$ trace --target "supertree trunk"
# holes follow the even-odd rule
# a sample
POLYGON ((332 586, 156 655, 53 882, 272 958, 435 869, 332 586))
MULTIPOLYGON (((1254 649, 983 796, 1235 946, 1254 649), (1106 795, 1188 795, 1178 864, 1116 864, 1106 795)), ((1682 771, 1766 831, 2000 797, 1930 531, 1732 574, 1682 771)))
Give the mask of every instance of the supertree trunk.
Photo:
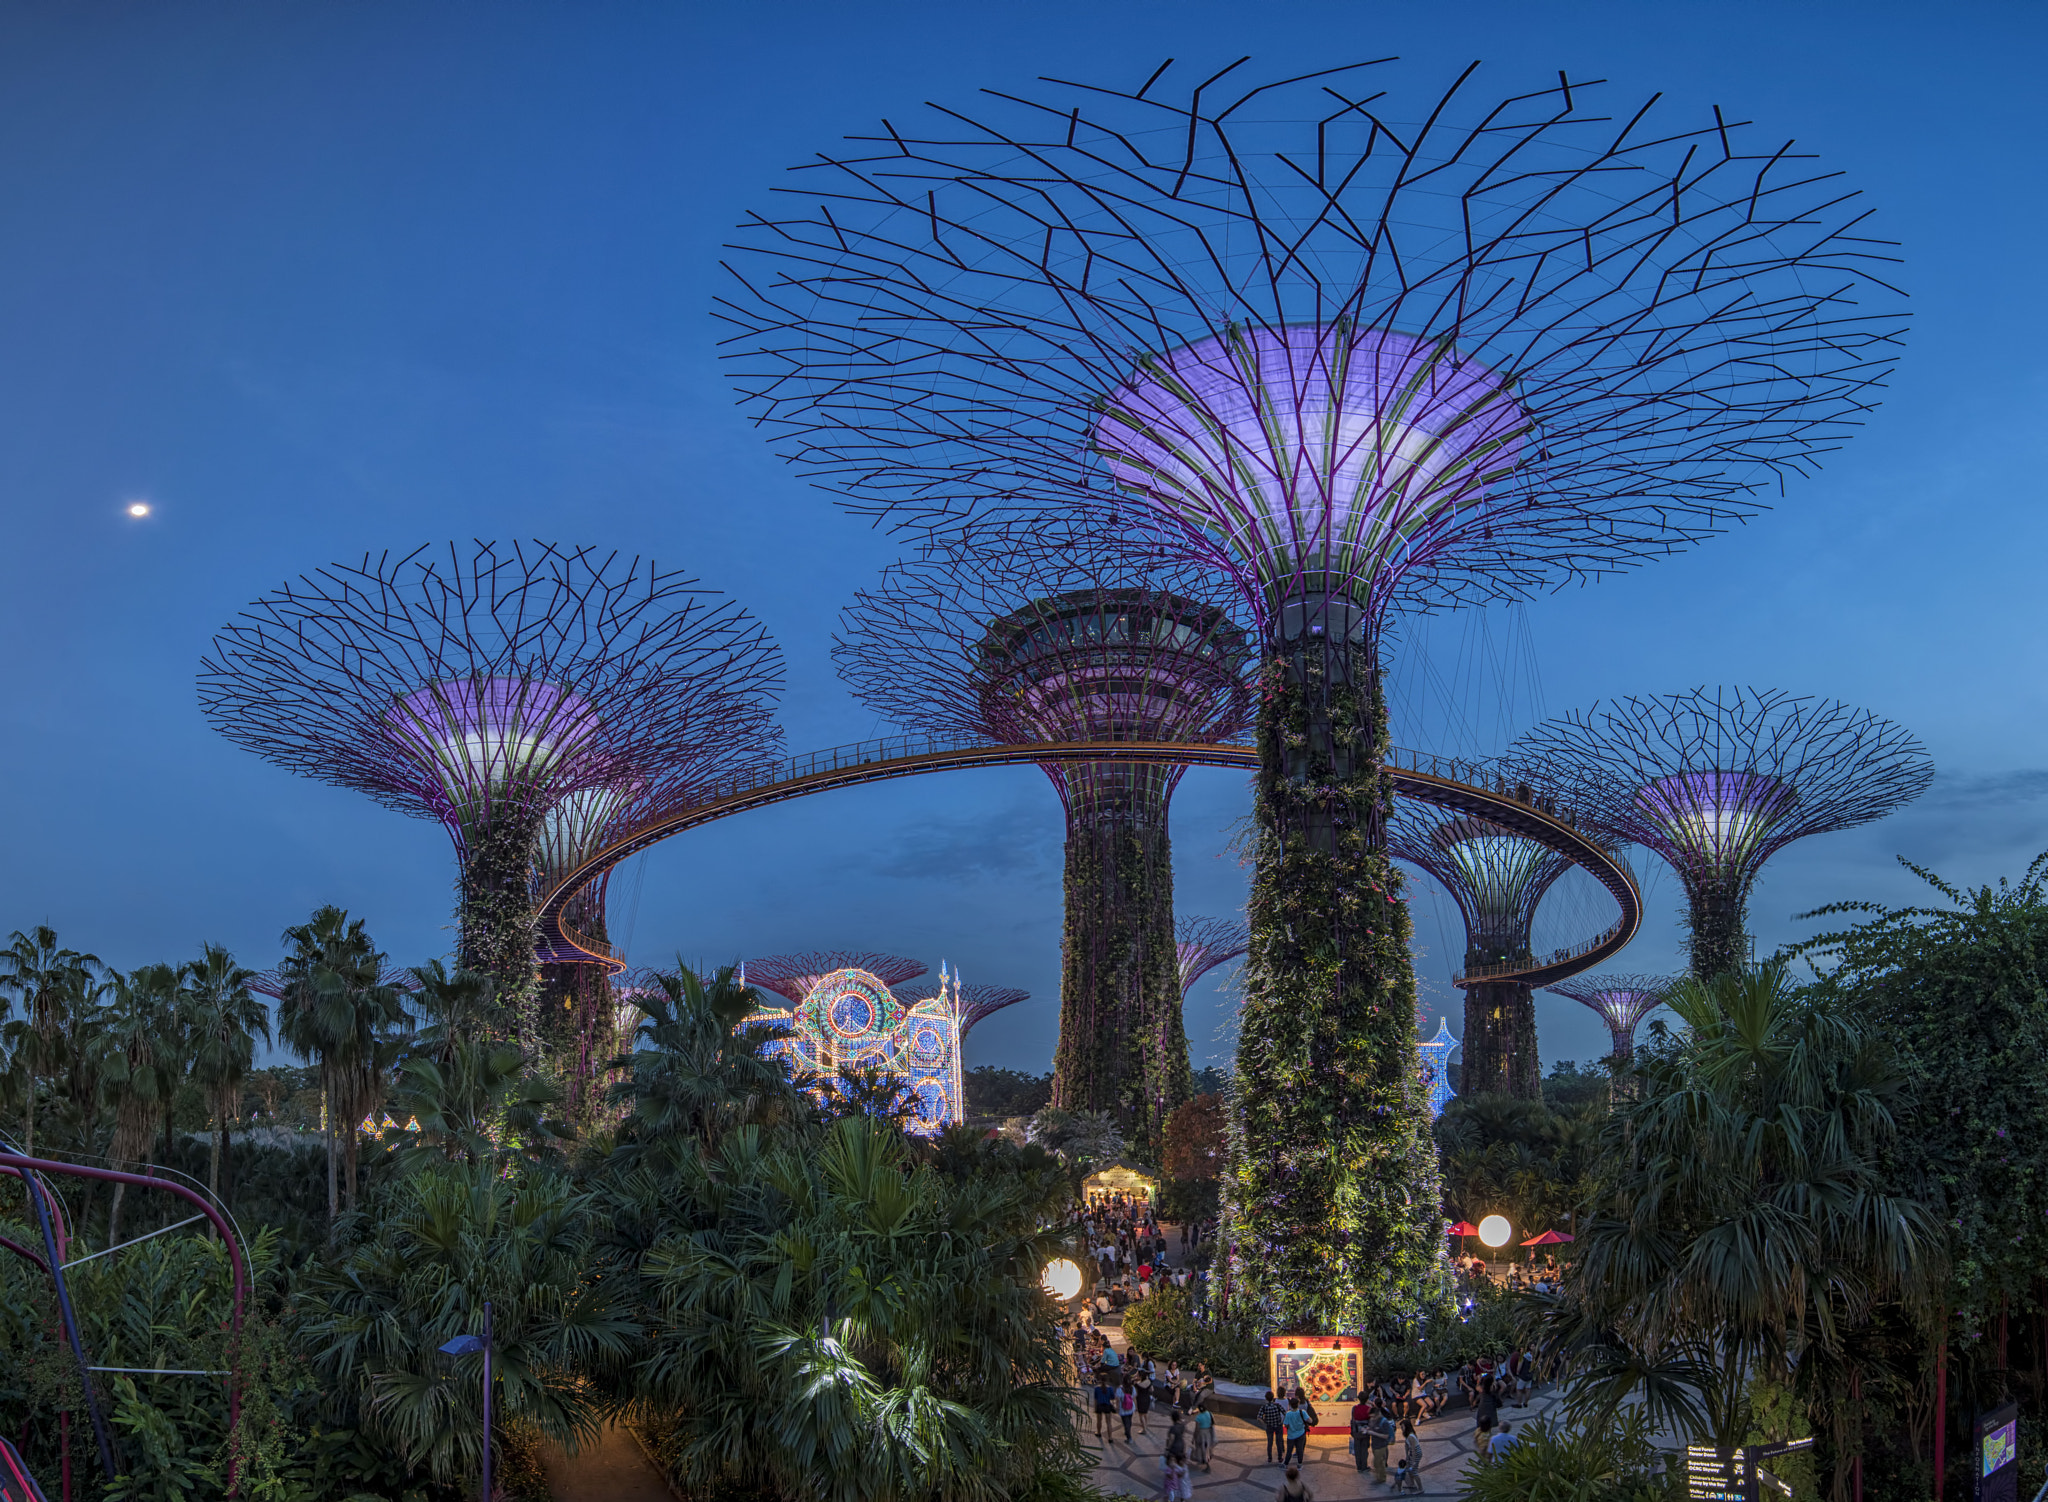
POLYGON ((1532 988, 1525 984, 1510 982, 1477 982, 1466 987, 1464 1036, 1461 1042, 1462 1095, 1497 1094, 1532 1100, 1541 1099, 1541 1079, 1532 988))
MULTIPOLYGON (((568 1117, 580 1128, 593 1127, 603 1102, 608 1066, 617 1052, 616 1017, 609 968, 599 963, 547 963, 540 968, 538 1049, 562 1080, 568 1117)), ((576 896, 564 913, 565 924, 579 935, 602 942, 608 942, 601 883, 576 896)))
POLYGON ((538 935, 531 890, 539 818, 506 810, 464 830, 458 962, 462 968, 487 972, 495 978, 499 1003, 507 1008, 514 1037, 523 1045, 534 1048, 539 1041, 537 949, 538 935))
POLYGON ((1192 1074, 1182 1016, 1174 927, 1173 884, 1166 787, 1146 769, 1091 768, 1069 778, 1061 1016, 1052 1101, 1065 1109, 1113 1112, 1128 1137, 1143 1147, 1156 1149, 1166 1116, 1192 1095, 1192 1074))
POLYGON ((1698 878, 1691 885, 1688 908, 1689 948, 1692 976, 1703 982, 1745 969, 1749 961, 1749 947, 1745 927, 1747 883, 1738 877, 1715 874, 1698 878))
POLYGON ((1374 651, 1337 633, 1295 634, 1269 653, 1264 669, 1255 816, 1258 828, 1234 1106, 1230 1195, 1244 1289, 1276 1330, 1393 1331, 1443 1305, 1441 1190, 1416 1053, 1409 919, 1383 835, 1392 792, 1381 768, 1389 737, 1374 651))

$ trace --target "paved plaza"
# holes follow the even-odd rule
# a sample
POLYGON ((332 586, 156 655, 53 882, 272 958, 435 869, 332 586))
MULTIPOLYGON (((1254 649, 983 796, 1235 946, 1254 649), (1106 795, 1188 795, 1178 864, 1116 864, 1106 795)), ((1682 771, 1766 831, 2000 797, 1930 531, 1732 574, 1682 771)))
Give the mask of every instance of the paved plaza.
MULTIPOLYGON (((1246 1420, 1218 1413, 1215 1418, 1216 1445, 1211 1470, 1192 1469, 1192 1489, 1199 1502, 1269 1502, 1284 1480, 1284 1467, 1266 1461, 1267 1443, 1264 1432, 1246 1420)), ((1093 1437, 1093 1415, 1083 1418, 1085 1444, 1100 1457, 1093 1479, 1110 1494, 1153 1498, 1160 1496, 1160 1459, 1168 1428, 1165 1414, 1156 1410, 1149 1418, 1150 1433, 1124 1444, 1118 1423, 1115 1440, 1107 1445, 1093 1437)), ((1438 1418, 1417 1426, 1423 1444, 1422 1497, 1455 1497, 1473 1454, 1474 1417, 1471 1409, 1455 1405, 1438 1418)), ((1395 1496, 1392 1485, 1376 1484, 1370 1470, 1358 1472, 1345 1435, 1310 1435, 1304 1476, 1318 1502, 1335 1502, 1395 1496)), ((1545 1388, 1530 1397, 1527 1408, 1510 1407, 1502 1415, 1519 1430, 1525 1422, 1545 1415, 1558 1399, 1555 1388, 1545 1388)))

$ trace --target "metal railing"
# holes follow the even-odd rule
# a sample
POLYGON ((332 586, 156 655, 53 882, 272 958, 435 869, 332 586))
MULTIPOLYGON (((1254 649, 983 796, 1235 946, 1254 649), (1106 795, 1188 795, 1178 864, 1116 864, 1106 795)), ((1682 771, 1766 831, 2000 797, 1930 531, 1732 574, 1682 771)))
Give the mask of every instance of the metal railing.
MULTIPOLYGON (((565 873, 536 894, 544 911, 553 910, 551 929, 572 947, 623 968, 624 957, 613 944, 577 933, 564 919, 560 904, 607 866, 683 828, 718 817, 721 805, 753 806, 778 788, 796 796, 804 782, 873 767, 881 776, 902 775, 886 769, 940 770, 956 757, 970 762, 1000 760, 1006 751, 1027 762, 1033 749, 975 736, 922 734, 885 737, 814 751, 776 761, 699 789, 688 803, 650 814, 639 827, 623 831, 593 862, 565 873)), ((1568 843, 1589 847, 1619 872, 1629 896, 1606 876, 1598 876, 1623 905, 1622 919, 1586 941, 1522 961, 1502 961, 1471 968, 1459 981, 1528 973, 1568 964, 1615 943, 1640 923, 1640 900, 1634 900, 1635 924, 1629 920, 1634 881, 1622 859, 1602 840, 1583 829, 1577 811, 1546 790, 1507 776, 1495 763, 1389 746, 1386 767, 1477 794, 1502 816, 1501 802, 1520 805, 1572 832, 1568 843)), ((1186 743, 1184 760, 1196 765, 1225 751, 1231 764, 1245 764, 1253 742, 1248 735, 1217 743, 1186 743)), ((1126 752, 1115 742, 1089 743, 1089 757, 1161 760, 1168 748, 1157 743, 1131 742, 1126 752)), ((1062 749, 1048 743, 1046 753, 1062 749)))

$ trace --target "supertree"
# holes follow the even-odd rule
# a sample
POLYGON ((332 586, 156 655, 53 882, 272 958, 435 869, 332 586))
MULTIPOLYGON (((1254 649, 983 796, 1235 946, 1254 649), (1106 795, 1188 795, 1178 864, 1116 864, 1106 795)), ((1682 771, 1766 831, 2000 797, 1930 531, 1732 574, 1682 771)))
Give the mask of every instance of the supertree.
MULTIPOLYGON (((1030 993, 1017 988, 982 984, 958 986, 959 1014, 959 1037, 963 1044, 973 1028, 996 1012, 1030 999, 1030 993)), ((939 983, 926 980, 917 980, 895 988, 895 995, 907 1002, 921 1001, 940 994, 939 983)))
MULTIPOLYGON (((861 701, 906 728, 965 734, 1013 744, 1088 741, 1211 743, 1236 737, 1251 719, 1250 646, 1226 608, 1232 596, 1197 568, 1168 566, 1111 535, 1039 526, 951 540, 887 570, 877 587, 859 592, 844 615, 835 655, 842 677, 861 701)), ((1184 765, 1120 761, 1042 764, 1062 801, 1066 822, 1061 1001, 1052 1101, 1065 1109, 1115 1113, 1124 1132, 1148 1142, 1192 1089, 1175 947, 1169 807, 1184 765)))
POLYGON ((1213 969, 1245 954, 1249 946, 1249 929, 1241 919, 1187 916, 1177 920, 1176 947, 1179 988, 1183 999, 1199 980, 1213 969))
POLYGON ((1665 1003, 1678 978, 1635 974, 1605 974, 1576 976, 1546 988, 1553 993, 1577 1001, 1594 1011, 1610 1030, 1615 1073, 1620 1073, 1633 1058, 1635 1031, 1644 1018, 1665 1003))
POLYGON ((851 504, 905 526, 942 527, 979 512, 1121 505, 1236 582, 1263 640, 1255 851, 1229 1201, 1248 1292, 1280 1329, 1398 1324, 1447 1298, 1427 1112, 1416 1069, 1407 917, 1384 845, 1386 717, 1377 657, 1386 613, 1516 597, 1680 547, 1760 508, 1760 495, 1840 441, 1894 358, 1900 305, 1871 271, 1883 256, 1834 176, 1715 112, 1666 125, 1652 105, 1609 116, 1597 87, 1567 78, 1482 99, 1468 69, 1446 90, 1398 90, 1399 73, 1371 63, 1249 83, 1239 62, 1185 89, 1156 72, 1135 89, 1064 84, 900 119, 806 165, 786 204, 743 228, 724 314, 742 397, 796 465, 851 504))
POLYGON ((1393 855, 1429 874, 1448 892, 1462 917, 1466 933, 1464 1030, 1462 1039, 1464 1095, 1503 1094, 1536 1101, 1541 1098, 1541 1079, 1532 988, 1524 982, 1484 979, 1488 972, 1526 967, 1531 957, 1531 932, 1539 902, 1572 863, 1569 858, 1486 820, 1410 801, 1402 803, 1388 822, 1388 848, 1393 855))
POLYGON ((458 964, 493 974, 526 1042, 537 1046, 536 936, 531 897, 539 834, 547 814, 568 800, 603 799, 609 790, 664 785, 673 769, 713 758, 736 772, 781 751, 771 709, 781 675, 781 652, 742 608, 679 573, 590 548, 482 542, 375 555, 306 574, 259 599, 217 635, 199 673, 200 708, 227 738, 294 772, 362 792, 398 812, 442 821, 455 841, 460 869, 458 964))
POLYGON ((1892 721, 1837 701, 1743 688, 1700 689, 1691 692, 1617 699, 1546 722, 1518 739, 1507 760, 1535 764, 1566 783, 1589 816, 1609 835, 1650 848, 1671 865, 1687 892, 1691 973, 1703 980, 1741 968, 1749 961, 1745 923, 1748 898, 1757 875, 1769 857, 1796 839, 1871 822, 1919 796, 1932 781, 1932 762, 1916 737, 1892 721))
POLYGON ((743 984, 765 988, 787 999, 794 1006, 801 1006, 824 978, 842 970, 861 970, 892 988, 926 974, 929 967, 916 959, 871 952, 839 951, 813 951, 748 959, 741 967, 740 978, 743 984))

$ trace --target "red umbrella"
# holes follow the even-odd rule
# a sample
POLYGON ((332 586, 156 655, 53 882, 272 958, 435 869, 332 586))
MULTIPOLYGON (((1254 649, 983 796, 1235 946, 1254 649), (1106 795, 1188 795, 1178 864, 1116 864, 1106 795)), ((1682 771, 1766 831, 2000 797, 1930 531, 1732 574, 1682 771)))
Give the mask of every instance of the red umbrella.
POLYGON ((1462 1220, 1449 1227, 1447 1234, 1465 1237, 1479 1234, 1478 1227, 1462 1220))
POLYGON ((1556 1232, 1552 1229, 1519 1244, 1527 1247, 1561 1244, 1572 1242, 1574 1238, 1570 1235, 1556 1232))

